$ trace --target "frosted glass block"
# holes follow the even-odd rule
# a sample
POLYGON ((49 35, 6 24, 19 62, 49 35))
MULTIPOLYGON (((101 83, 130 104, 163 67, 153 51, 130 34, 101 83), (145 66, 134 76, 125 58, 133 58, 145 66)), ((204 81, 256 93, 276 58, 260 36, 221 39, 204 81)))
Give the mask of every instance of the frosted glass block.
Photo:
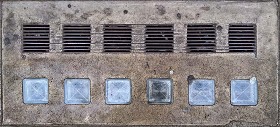
POLYGON ((172 103, 172 79, 148 79, 147 82, 148 94, 147 92, 148 99, 148 103, 153 104, 168 104, 172 103))
POLYGON ((248 106, 253 105, 257 105, 258 97, 257 81, 255 77, 252 78, 247 80, 232 80, 231 83, 231 104, 234 105, 246 105, 248 106))
POLYGON ((197 106, 210 105, 214 105, 215 103, 215 82, 214 80, 200 79, 195 79, 190 82, 189 89, 189 104, 192 105, 197 106))
POLYGON ((47 104, 48 102, 48 79, 44 78, 31 78, 29 79, 24 79, 23 82, 23 100, 25 104, 47 104))
POLYGON ((107 79, 106 82, 106 104, 130 104, 131 102, 131 83, 130 79, 107 79))
POLYGON ((90 80, 88 79, 65 79, 64 85, 65 89, 64 88, 65 96, 65 103, 68 104, 89 104, 90 102, 90 80))

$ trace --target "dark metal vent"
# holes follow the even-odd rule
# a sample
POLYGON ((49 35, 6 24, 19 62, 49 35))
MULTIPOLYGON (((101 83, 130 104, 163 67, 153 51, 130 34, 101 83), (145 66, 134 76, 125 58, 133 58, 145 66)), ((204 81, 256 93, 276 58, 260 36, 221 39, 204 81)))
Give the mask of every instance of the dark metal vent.
POLYGON ((252 24, 230 24, 229 27, 229 52, 255 52, 256 50, 256 25, 252 24))
POLYGON ((146 25, 145 32, 145 51, 148 52, 173 52, 174 38, 174 30, 173 25, 146 25))
POLYGON ((23 25, 23 52, 49 52, 50 38, 50 29, 49 25, 23 25))
POLYGON ((104 52, 130 52, 131 50, 132 33, 132 29, 131 25, 114 25, 110 24, 112 25, 104 25, 103 28, 104 35, 103 33, 104 40, 103 44, 104 52))
POLYGON ((215 52, 216 50, 216 25, 212 24, 189 24, 187 27, 187 52, 215 52))
POLYGON ((63 28, 63 52, 90 52, 91 36, 91 26, 89 25, 64 25, 63 28))

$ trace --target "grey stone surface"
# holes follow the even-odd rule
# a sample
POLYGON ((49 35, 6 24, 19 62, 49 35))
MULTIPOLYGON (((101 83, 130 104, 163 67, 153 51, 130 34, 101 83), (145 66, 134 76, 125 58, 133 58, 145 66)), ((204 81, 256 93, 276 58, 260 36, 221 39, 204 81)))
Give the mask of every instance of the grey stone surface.
MULTIPOLYGON (((1 88, 3 88, 2 77, 3 72, 2 69, 3 68, 2 63, 3 65, 2 58, 2 51, 1 49, 0 55, 1 61, 0 66, 1 64, 1 70, 0 75, 1 73, 0 89, 1 93, 0 91, 0 97, 1 101, 0 106, 1 111, 0 112, 0 119, 1 119, 0 123, 2 126, 3 120, 3 105, 2 107, 3 103, 3 99, 2 98, 3 94, 2 93, 3 89, 1 88)), ((1 27, 0 31, 2 34, 2 20, 2 16, 0 16, 0 20, 1 26, 0 27, 1 27)), ((2 11, 2 1, 0 1, 1 6, 0 7, 0 14, 2 15, 3 14, 2 11)), ((2 39, 1 40, 0 46, 2 47, 2 39)), ((2 38, 2 36, 2 35, 1 33, 0 38, 2 38)))
POLYGON ((278 63, 278 37, 277 8, 274 2, 254 2, 250 3, 226 2, 153 2, 144 1, 138 2, 130 2, 126 1, 118 2, 69 2, 10 2, 5 1, 3 7, 3 29, 4 33, 2 38, 3 50, 3 102, 4 116, 3 121, 5 125, 14 124, 114 124, 144 125, 153 124, 213 125, 225 125, 231 122, 232 126, 241 124, 237 121, 243 121, 250 123, 247 125, 276 125, 278 118, 278 79, 277 75, 278 63), (172 54, 143 54, 139 53, 123 54, 106 54, 95 52, 87 54, 72 54, 60 53, 61 47, 61 25, 65 23, 91 23, 95 33, 102 23, 129 23, 134 24, 157 23, 174 23, 179 37, 184 38, 182 34, 185 30, 184 24, 193 23, 215 22, 223 27, 221 35, 222 42, 227 42, 226 36, 228 24, 234 22, 252 22, 257 24, 258 38, 258 48, 257 57, 253 54, 218 53, 214 54, 186 54, 182 53, 172 54), (47 23, 51 25, 52 47, 52 52, 45 54, 22 54, 21 49, 21 24, 32 22, 47 23), (188 105, 187 78, 190 74, 202 78, 209 78, 217 80, 216 92, 217 102, 214 106, 204 107, 193 107, 188 105), (230 79, 248 78, 256 75, 259 85, 259 105, 252 107, 230 106, 230 79), (135 86, 132 91, 134 103, 130 105, 116 106, 105 105, 104 95, 105 83, 106 78, 130 78, 135 86), (46 105, 26 105, 22 103, 22 93, 21 82, 25 77, 47 77, 50 81, 50 103, 46 105), (170 105, 152 105, 147 104, 145 81, 149 78, 157 78, 159 77, 172 78, 174 82, 174 103, 170 105), (64 79, 74 77, 91 79, 91 98, 93 103, 86 105, 64 105, 63 84, 64 79), (162 5, 166 9, 157 9, 156 5, 162 5), (178 11, 182 16, 180 20, 176 18, 178 11), (124 9, 129 10, 127 15, 122 14, 124 9), (71 3, 71 8, 67 7, 71 3))

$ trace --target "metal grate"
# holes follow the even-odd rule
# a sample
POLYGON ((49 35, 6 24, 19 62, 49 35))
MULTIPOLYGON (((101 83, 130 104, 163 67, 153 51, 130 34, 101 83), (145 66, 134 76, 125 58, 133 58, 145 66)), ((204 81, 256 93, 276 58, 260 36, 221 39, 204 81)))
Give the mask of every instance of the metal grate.
POLYGON ((23 25, 23 52, 49 52, 50 38, 50 29, 49 25, 23 25))
POLYGON ((174 29, 173 25, 146 25, 145 32, 145 51, 148 52, 173 52, 174 38, 174 29))
POLYGON ((64 25, 63 28, 63 52, 90 52, 91 36, 91 26, 89 25, 64 25))
POLYGON ((103 44, 104 52, 130 52, 131 50, 132 33, 132 29, 131 25, 115 25, 109 24, 111 25, 104 25, 103 28, 103 38, 104 36, 103 44))
POLYGON ((187 52, 215 52, 216 50, 216 25, 214 24, 189 24, 187 27, 187 52))
POLYGON ((230 24, 229 27, 229 52, 255 52, 256 50, 256 25, 252 24, 230 24))

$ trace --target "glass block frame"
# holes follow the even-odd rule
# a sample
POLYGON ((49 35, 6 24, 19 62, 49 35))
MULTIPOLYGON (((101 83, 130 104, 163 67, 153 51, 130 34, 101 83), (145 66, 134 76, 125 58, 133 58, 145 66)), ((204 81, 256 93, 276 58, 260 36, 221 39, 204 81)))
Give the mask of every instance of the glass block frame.
POLYGON ((48 79, 46 78, 25 78, 27 79, 23 79, 22 85, 23 91, 23 103, 28 104, 48 104, 48 79))
POLYGON ((173 101, 173 81, 172 79, 164 78, 151 78, 147 80, 147 93, 148 103, 151 104, 171 104, 173 101), (162 84, 166 86, 163 87, 161 86, 162 84))
POLYGON ((65 104, 90 104, 90 86, 91 84, 90 79, 82 78, 69 78, 64 80, 64 100, 65 104))
POLYGON ((188 98, 189 100, 189 104, 193 106, 211 106, 215 104, 215 81, 211 79, 195 79, 190 82, 189 83, 189 94, 188 98))
POLYGON ((105 100, 105 103, 109 105, 121 105, 130 104, 132 99, 132 84, 130 79, 126 78, 108 78, 110 79, 106 79, 105 100))
POLYGON ((252 79, 237 79, 231 80, 231 104, 237 106, 256 106, 258 103, 258 83, 256 78, 254 77, 250 78, 252 79))

